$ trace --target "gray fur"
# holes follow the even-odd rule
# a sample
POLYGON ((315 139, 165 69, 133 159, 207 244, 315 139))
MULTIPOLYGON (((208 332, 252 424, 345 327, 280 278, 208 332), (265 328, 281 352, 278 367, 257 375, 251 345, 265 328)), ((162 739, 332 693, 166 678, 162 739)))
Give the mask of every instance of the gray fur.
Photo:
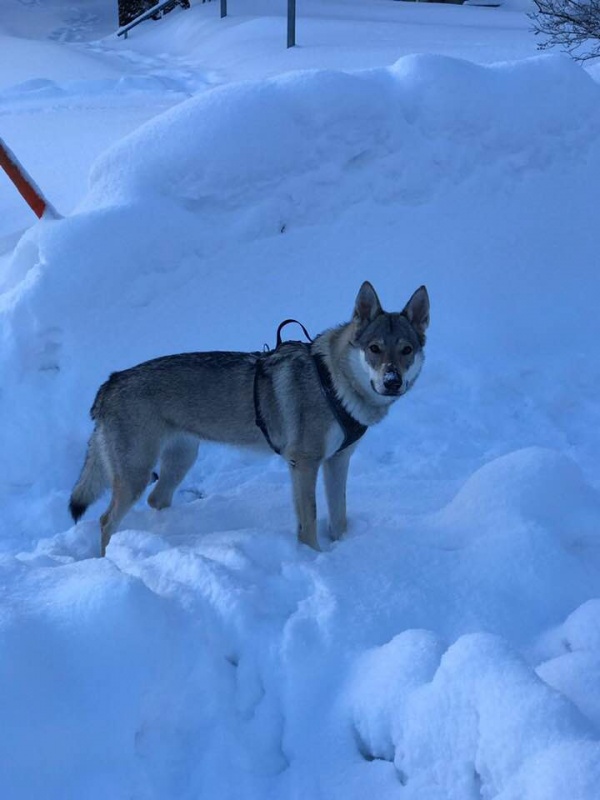
POLYGON ((99 390, 90 413, 95 423, 82 472, 70 500, 71 513, 76 521, 109 485, 112 489, 111 502, 101 518, 101 554, 105 551, 113 532, 152 480, 154 466, 160 461, 159 478, 147 501, 158 510, 170 506, 174 492, 194 462, 200 440, 255 447, 268 451, 267 441, 255 421, 254 386, 256 364, 261 359, 262 371, 258 386, 261 410, 271 441, 289 465, 300 541, 319 550, 316 526, 316 484, 319 467, 323 465, 331 534, 336 539, 346 530, 346 483, 349 460, 356 444, 337 452, 345 436, 322 391, 312 353, 320 353, 329 369, 337 395, 347 409, 361 424, 371 425, 383 420, 392 404, 412 386, 421 369, 430 302, 425 287, 418 288, 401 313, 384 313, 371 283, 365 282, 358 293, 352 321, 317 336, 310 348, 290 341, 271 353, 203 352, 164 356, 111 375, 99 390))

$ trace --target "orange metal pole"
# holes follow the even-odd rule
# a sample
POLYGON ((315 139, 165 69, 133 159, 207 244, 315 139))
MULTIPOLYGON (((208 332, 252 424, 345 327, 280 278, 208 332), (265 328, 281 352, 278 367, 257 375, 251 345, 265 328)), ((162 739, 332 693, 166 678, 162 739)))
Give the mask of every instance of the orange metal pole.
POLYGON ((60 220, 61 216, 46 198, 30 176, 4 141, 0 137, 0 164, 24 199, 39 218, 46 217, 60 220))

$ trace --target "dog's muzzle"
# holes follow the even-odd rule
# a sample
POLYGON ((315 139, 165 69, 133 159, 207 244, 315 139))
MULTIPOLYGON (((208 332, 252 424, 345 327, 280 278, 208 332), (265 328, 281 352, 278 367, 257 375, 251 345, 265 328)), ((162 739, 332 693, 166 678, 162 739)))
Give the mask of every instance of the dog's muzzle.
POLYGON ((405 393, 407 387, 401 375, 395 371, 388 370, 381 379, 381 383, 371 380, 371 386, 374 392, 379 395, 385 397, 398 397, 405 393))
POLYGON ((387 370, 384 375, 382 382, 385 395, 395 396, 401 393, 403 385, 403 380, 401 375, 394 370, 387 370))

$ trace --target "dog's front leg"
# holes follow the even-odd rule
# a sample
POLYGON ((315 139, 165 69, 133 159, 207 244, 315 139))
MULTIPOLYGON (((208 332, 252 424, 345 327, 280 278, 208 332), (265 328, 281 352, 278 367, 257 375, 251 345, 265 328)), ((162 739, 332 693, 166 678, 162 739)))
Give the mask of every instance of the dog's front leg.
POLYGON ((294 501, 298 525, 298 540, 316 550, 320 550, 317 536, 316 513, 316 485, 319 466, 319 460, 299 458, 289 460, 290 471, 292 481, 294 501))
POLYGON ((347 528, 346 503, 346 487, 349 463, 353 448, 347 448, 335 454, 324 462, 323 468, 325 489, 329 514, 329 525, 331 537, 335 540, 340 538, 347 528))

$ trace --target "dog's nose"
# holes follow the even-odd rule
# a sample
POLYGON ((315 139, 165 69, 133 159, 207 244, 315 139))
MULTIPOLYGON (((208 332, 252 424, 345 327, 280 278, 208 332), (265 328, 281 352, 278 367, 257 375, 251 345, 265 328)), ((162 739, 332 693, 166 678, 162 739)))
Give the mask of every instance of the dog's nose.
POLYGON ((387 371, 383 377, 383 385, 386 391, 394 392, 399 390, 402 386, 402 376, 394 371, 387 371))

